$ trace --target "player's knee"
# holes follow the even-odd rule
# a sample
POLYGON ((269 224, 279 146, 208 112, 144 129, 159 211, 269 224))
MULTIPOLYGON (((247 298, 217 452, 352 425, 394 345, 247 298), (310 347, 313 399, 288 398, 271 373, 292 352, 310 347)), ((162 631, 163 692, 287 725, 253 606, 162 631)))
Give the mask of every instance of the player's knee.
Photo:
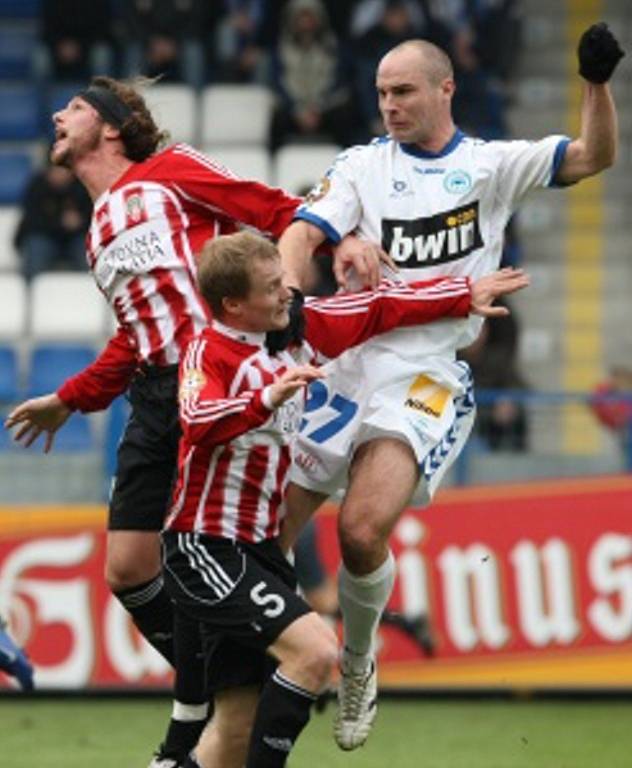
POLYGON ((362 560, 373 555, 383 544, 384 540, 383 531, 369 519, 354 519, 341 520, 339 527, 339 540, 343 557, 346 562, 349 558, 362 560))
POLYGON ((143 568, 141 564, 129 560, 112 558, 107 560, 105 566, 105 579, 111 591, 115 593, 119 591, 131 588, 149 581, 157 575, 154 569, 150 570, 143 568))
POLYGON ((302 661, 303 668, 310 678, 311 684, 314 689, 320 690, 328 685, 332 672, 338 660, 338 643, 335 633, 325 622, 321 622, 317 633, 310 644, 304 649, 302 661))

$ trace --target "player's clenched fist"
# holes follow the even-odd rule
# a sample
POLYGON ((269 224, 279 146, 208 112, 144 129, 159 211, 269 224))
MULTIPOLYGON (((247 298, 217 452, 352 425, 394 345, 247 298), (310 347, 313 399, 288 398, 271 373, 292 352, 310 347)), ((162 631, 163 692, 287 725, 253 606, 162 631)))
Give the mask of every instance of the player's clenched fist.
POLYGON ((278 407, 291 397, 299 390, 307 385, 314 380, 324 378, 324 372, 318 367, 307 364, 287 370, 274 384, 270 385, 269 392, 269 401, 274 408, 278 407))
POLYGON ((621 58, 625 55, 617 40, 609 29, 606 23, 602 22, 593 25, 583 33, 578 46, 579 74, 590 82, 600 84, 608 81, 621 58))

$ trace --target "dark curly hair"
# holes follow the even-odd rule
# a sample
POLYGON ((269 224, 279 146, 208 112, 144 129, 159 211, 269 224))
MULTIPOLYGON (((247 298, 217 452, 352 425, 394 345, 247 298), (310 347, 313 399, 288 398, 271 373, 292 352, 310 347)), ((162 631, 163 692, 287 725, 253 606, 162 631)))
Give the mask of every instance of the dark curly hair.
POLYGON ((122 102, 131 109, 132 113, 123 123, 120 127, 120 134, 125 150, 125 155, 131 160, 138 162, 143 161, 156 152, 168 139, 168 132, 159 130, 139 90, 152 84, 156 81, 148 78, 136 78, 124 81, 104 76, 92 77, 91 85, 109 90, 122 102))

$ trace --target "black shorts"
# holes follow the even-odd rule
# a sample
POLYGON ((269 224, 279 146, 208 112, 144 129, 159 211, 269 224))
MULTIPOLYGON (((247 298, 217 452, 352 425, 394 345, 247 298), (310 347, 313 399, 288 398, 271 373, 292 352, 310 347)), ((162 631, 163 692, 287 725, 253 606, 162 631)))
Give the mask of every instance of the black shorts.
POLYGON ((296 579, 292 568, 281 551, 276 540, 251 544, 210 537, 199 533, 163 532, 165 585, 178 610, 201 624, 209 688, 211 692, 244 685, 261 685, 274 667, 266 653, 267 649, 291 623, 312 610, 296 592, 296 579))
POLYGON ((161 531, 169 506, 177 469, 177 455, 180 432, 178 417, 178 376, 177 365, 162 368, 150 367, 143 370, 133 379, 128 396, 131 404, 131 413, 117 452, 117 469, 110 498, 108 529, 116 530, 161 531))

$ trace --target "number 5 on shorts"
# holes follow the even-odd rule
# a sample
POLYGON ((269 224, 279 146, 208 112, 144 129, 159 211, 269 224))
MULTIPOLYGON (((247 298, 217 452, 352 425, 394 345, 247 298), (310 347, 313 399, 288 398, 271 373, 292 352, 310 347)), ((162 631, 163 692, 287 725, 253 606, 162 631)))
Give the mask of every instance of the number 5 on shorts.
POLYGON ((251 589, 250 594, 251 600, 257 605, 261 607, 267 606, 263 611, 264 615, 270 618, 276 618, 285 610, 285 600, 278 594, 271 592, 264 594, 264 591, 268 589, 267 583, 261 580, 251 589))
MULTIPOLYGON (((358 409, 358 404, 336 393, 330 399, 328 389, 322 381, 316 380, 309 385, 309 395, 305 404, 305 414, 313 412, 326 405, 337 414, 326 421, 320 426, 312 431, 305 434, 306 437, 314 442, 321 444, 341 431, 354 417, 358 409)), ((305 430, 309 423, 309 419, 302 419, 300 430, 305 430)))

